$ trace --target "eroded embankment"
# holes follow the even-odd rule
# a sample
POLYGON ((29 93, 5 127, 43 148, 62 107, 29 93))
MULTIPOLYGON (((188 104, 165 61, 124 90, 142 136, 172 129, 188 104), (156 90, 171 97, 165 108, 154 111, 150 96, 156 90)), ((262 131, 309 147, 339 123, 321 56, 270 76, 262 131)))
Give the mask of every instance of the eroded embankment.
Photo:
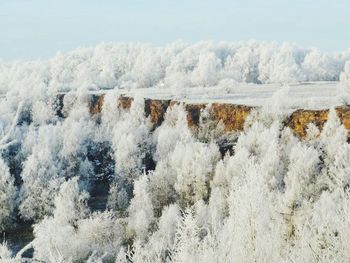
MULTIPOLYGON (((222 122, 226 132, 230 132, 243 130, 245 121, 251 111, 258 108, 257 107, 222 103, 212 103, 208 111, 210 119, 217 123, 222 122)), ((308 110, 300 109, 293 112, 284 122, 285 126, 290 128, 298 137, 303 138, 306 136, 306 131, 309 124, 313 122, 321 131, 328 118, 329 109, 319 110, 308 110)), ((150 117, 150 119, 154 126, 154 128, 158 127, 163 121, 167 108, 180 103, 179 101, 152 99, 145 99, 145 115, 150 117)), ((184 105, 187 112, 187 117, 189 128, 196 128, 199 124, 201 110, 205 109, 208 104, 204 103, 200 104, 185 104, 184 105)), ((89 101, 90 105, 90 111, 92 115, 100 114, 102 109, 105 95, 92 95, 89 101)), ((350 134, 350 106, 338 106, 335 109, 341 121, 350 134)), ((120 96, 117 102, 119 107, 126 109, 130 108, 133 99, 132 97, 120 96)))

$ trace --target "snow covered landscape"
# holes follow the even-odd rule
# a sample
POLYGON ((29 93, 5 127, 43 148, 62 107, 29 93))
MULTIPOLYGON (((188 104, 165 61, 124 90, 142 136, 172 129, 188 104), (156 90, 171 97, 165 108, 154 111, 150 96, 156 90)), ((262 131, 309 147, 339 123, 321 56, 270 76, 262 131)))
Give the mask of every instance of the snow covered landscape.
POLYGON ((0 262, 8 263, 27 262, 151 263, 162 262, 350 262, 350 224, 350 108, 350 51, 327 53, 289 43, 279 44, 272 42, 202 42, 191 44, 179 41, 163 46, 134 43, 101 44, 91 48, 81 48, 43 60, 0 62, 0 229, 3 239, 0 245, 0 262), (297 112, 297 119, 291 118, 297 112))

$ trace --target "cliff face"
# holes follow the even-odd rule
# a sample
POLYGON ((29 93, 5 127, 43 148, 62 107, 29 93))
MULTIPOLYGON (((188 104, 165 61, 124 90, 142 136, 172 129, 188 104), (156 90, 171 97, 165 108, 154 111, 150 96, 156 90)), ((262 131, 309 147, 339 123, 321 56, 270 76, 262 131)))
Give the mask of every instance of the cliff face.
POLYGON ((253 108, 253 107, 239 105, 225 104, 214 103, 211 108, 210 113, 211 118, 216 121, 222 121, 225 127, 225 131, 229 132, 232 131, 243 130, 244 126, 244 123, 247 117, 253 108))
POLYGON ((145 113, 147 117, 150 116, 150 119, 153 125, 154 129, 159 126, 160 126, 164 119, 164 116, 171 102, 170 100, 159 100, 145 99, 145 113))
POLYGON ((311 123, 315 124, 319 129, 322 129, 325 122, 327 121, 328 117, 328 110, 310 111, 312 110, 298 110, 294 112, 293 112, 289 118, 286 122, 286 125, 292 129, 296 135, 297 135, 303 139, 306 135, 307 126, 311 123))
MULTIPOLYGON (((220 103, 212 103, 208 112, 211 120, 218 123, 221 121, 223 123, 226 132, 238 131, 243 130, 245 121, 250 112, 254 109, 254 107, 220 103)), ((290 127, 298 137, 303 138, 305 137, 308 124, 313 123, 321 130, 328 118, 328 114, 329 110, 305 110, 302 109, 294 111, 285 122, 286 126, 290 127)), ((150 117, 154 129, 159 126, 160 126, 164 119, 164 116, 168 108, 181 102, 176 101, 151 99, 145 99, 145 115, 150 117)), ((195 129, 199 124, 201 111, 206 108, 207 104, 185 104, 184 107, 188 114, 187 117, 189 127, 195 129)), ((345 127, 349 132, 350 137, 350 106, 340 106, 335 109, 340 119, 345 127)), ((100 113, 102 109, 104 100, 104 95, 94 95, 90 100, 90 111, 93 116, 100 113)), ((116 103, 123 109, 129 109, 134 98, 121 96, 116 103)))
POLYGON ((105 95, 103 94, 99 96, 97 95, 93 95, 90 100, 90 113, 93 115, 97 115, 95 114, 101 113, 103 107, 104 99, 105 95))
MULTIPOLYGON (((321 131, 323 127, 328 118, 329 110, 297 110, 291 114, 290 118, 288 119, 286 123, 299 137, 303 138, 306 136, 306 132, 308 124, 312 123, 316 125, 321 131)), ((350 137, 350 106, 341 106, 335 108, 337 114, 344 126, 349 132, 350 137)))

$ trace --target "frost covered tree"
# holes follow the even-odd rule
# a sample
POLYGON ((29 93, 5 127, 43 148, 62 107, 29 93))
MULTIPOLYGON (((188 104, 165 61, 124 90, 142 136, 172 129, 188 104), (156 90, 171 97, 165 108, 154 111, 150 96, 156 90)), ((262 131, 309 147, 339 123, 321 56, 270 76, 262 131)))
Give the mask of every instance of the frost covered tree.
POLYGON ((148 44, 130 43, 100 44, 93 48, 81 48, 65 54, 59 54, 49 60, 22 62, 0 62, 0 83, 2 94, 9 90, 13 94, 22 91, 21 97, 34 99, 45 94, 53 94, 61 92, 75 91, 82 87, 92 91, 102 89, 125 88, 171 87, 176 90, 180 90, 185 87, 216 85, 220 80, 228 78, 240 82, 264 83, 324 80, 330 81, 337 80, 344 67, 345 62, 350 59, 349 51, 333 54, 322 53, 314 49, 304 49, 289 43, 282 44, 250 41, 249 42, 229 43, 202 42, 191 44, 180 42, 175 42, 163 47, 158 47, 148 44), (35 91, 26 87, 36 87, 35 91))
POLYGON ((170 162, 172 166, 172 173, 170 172, 168 176, 171 176, 173 172, 176 179, 174 187, 180 198, 180 202, 184 205, 192 204, 199 200, 208 198, 209 194, 208 184, 213 176, 214 165, 215 165, 219 158, 219 152, 217 146, 213 144, 207 146, 200 143, 193 143, 184 145, 179 144, 174 150, 174 151, 170 157, 170 162))
POLYGON ((142 173, 147 169, 147 158, 151 158, 152 142, 150 135, 151 125, 150 120, 144 116, 144 100, 140 97, 134 99, 129 112, 122 112, 118 120, 112 129, 112 145, 113 155, 115 163, 114 168, 113 182, 109 192, 108 206, 121 214, 124 214, 131 198, 134 180, 137 180, 142 173))
POLYGON ((216 73, 220 70, 221 64, 220 60, 216 57, 215 53, 211 52, 212 53, 205 53, 200 55, 197 67, 194 69, 191 76, 192 82, 195 86, 211 86, 216 84, 217 82, 218 73, 216 73))
POLYGON ((79 240, 75 240, 76 235, 77 221, 86 216, 86 204, 85 204, 87 196, 79 193, 79 188, 76 177, 70 181, 63 183, 57 196, 55 199, 55 208, 53 217, 44 218, 41 222, 34 227, 34 232, 35 238, 33 242, 33 246, 35 250, 35 257, 42 260, 49 260, 51 255, 52 258, 60 258, 62 255, 65 260, 72 260, 76 257, 79 257, 81 253, 87 253, 84 251, 76 251, 76 248, 72 245, 79 240))
POLYGON ((201 262, 198 257, 199 256, 200 234, 200 230, 196 223, 196 219, 191 209, 186 210, 177 230, 175 237, 174 243, 174 247, 171 253, 172 262, 183 262, 187 260, 193 262, 201 262))
POLYGON ((157 128, 153 134, 153 139, 156 145, 156 151, 154 154, 154 159, 157 161, 164 159, 171 153, 179 142, 185 143, 193 140, 192 134, 188 127, 187 120, 187 114, 183 106, 184 105, 175 105, 170 108, 166 112, 164 121, 161 126, 157 128))
POLYGON ((215 165, 219 159, 220 155, 217 146, 213 144, 208 145, 198 142, 189 142, 191 143, 178 144, 168 157, 159 162, 154 172, 150 173, 150 187, 152 195, 152 199, 158 214, 162 207, 174 202, 178 202, 182 208, 188 205, 192 205, 197 201, 204 199, 207 200, 209 196, 209 185, 214 173, 215 165))
POLYGON ((71 110, 70 116, 60 122, 45 124, 38 126, 34 123, 29 127, 23 142, 22 153, 25 158, 21 175, 23 182, 20 191, 19 197, 20 205, 19 207, 21 215, 24 219, 41 219, 46 215, 52 213, 54 200, 53 199, 59 188, 61 183, 66 179, 79 175, 81 182, 87 185, 90 178, 93 174, 92 166, 86 156, 88 142, 93 138, 94 125, 91 120, 86 106, 78 103, 71 110))
POLYGON ((134 179, 138 177, 144 168, 143 160, 150 149, 149 135, 149 133, 151 126, 149 119, 145 118, 144 113, 144 103, 142 98, 135 98, 131 106, 129 113, 124 114, 121 120, 116 124, 114 132, 113 142, 113 147, 115 159, 115 170, 117 174, 123 177, 134 179))
POLYGON ((0 230, 3 230, 7 224, 11 221, 11 217, 14 216, 13 214, 16 204, 16 200, 17 190, 14 184, 14 179, 11 175, 8 167, 2 158, 0 158, 0 230))
POLYGON ((349 104, 350 100, 350 63, 348 60, 345 64, 344 68, 339 77, 340 82, 338 86, 338 95, 343 102, 347 104, 349 104))
POLYGON ((339 80, 339 73, 342 70, 340 66, 336 61, 336 59, 327 54, 323 54, 320 50, 316 49, 312 49, 311 51, 307 53, 304 60, 302 64, 302 68, 305 75, 306 80, 311 81, 334 80, 339 80))
POLYGON ((283 43, 274 55, 271 60, 271 70, 269 78, 269 82, 279 82, 283 83, 290 82, 295 82, 303 80, 301 68, 301 63, 305 57, 305 51, 298 49, 295 45, 287 43, 283 43))
POLYGON ((19 197, 20 203, 19 207, 21 215, 24 219, 35 219, 42 218, 47 214, 51 213, 53 208, 53 197, 58 190, 63 178, 59 176, 60 166, 52 160, 53 156, 50 150, 46 148, 36 150, 32 155, 30 155, 24 163, 24 167, 22 173, 23 184, 20 191, 19 197))
POLYGON ((80 191, 77 178, 74 178, 62 184, 59 193, 55 199, 55 208, 53 216, 44 218, 42 221, 34 226, 34 232, 35 238, 32 243, 35 252, 34 257, 39 260, 50 261, 56 259, 60 259, 64 262, 75 262, 95 258, 103 258, 111 260, 121 244, 124 230, 120 221, 110 212, 97 213, 89 214, 86 202, 87 200, 87 194, 80 191))
POLYGON ((148 179, 146 175, 144 175, 135 182, 134 187, 134 196, 131 201, 130 205, 128 208, 129 217, 128 218, 128 228, 130 232, 130 236, 140 240, 144 240, 147 238, 148 232, 151 228, 154 222, 153 207, 151 199, 149 195, 148 188, 148 179))
POLYGON ((258 82, 258 56, 255 43, 250 43, 245 46, 238 46, 233 54, 228 55, 225 61, 224 69, 224 73, 225 77, 231 78, 239 82, 251 82, 255 83, 258 82))
POLYGON ((14 258, 12 253, 7 244, 4 240, 1 244, 0 242, 0 258, 1 262, 6 263, 17 263, 21 261, 14 258))
POLYGON ((347 161, 349 157, 349 148, 347 142, 348 131, 345 128, 341 123, 339 118, 335 109, 330 109, 328 115, 328 119, 320 135, 320 146, 324 153, 322 157, 326 167, 325 172, 327 173, 327 177, 330 181, 326 182, 328 188, 332 188, 336 185, 341 185, 345 188, 349 183, 349 178, 347 161))

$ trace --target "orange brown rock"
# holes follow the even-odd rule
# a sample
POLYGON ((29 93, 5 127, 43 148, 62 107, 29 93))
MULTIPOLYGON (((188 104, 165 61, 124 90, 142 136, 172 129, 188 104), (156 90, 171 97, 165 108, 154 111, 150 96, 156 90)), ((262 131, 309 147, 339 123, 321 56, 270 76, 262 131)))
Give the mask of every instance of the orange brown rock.
POLYGON ((215 120, 219 122, 220 120, 224 124, 226 132, 237 131, 243 130, 245 121, 248 116, 253 108, 248 106, 228 104, 213 103, 210 110, 211 119, 215 120))
POLYGON ((325 122, 327 121, 328 117, 328 110, 298 110, 292 113, 292 114, 287 121, 287 126, 291 128, 294 132, 297 135, 302 138, 306 137, 307 132, 307 128, 310 123, 312 123, 316 125, 320 130, 322 129, 325 122))
POLYGON ((206 106, 206 104, 185 104, 185 109, 187 113, 187 119, 188 125, 190 128, 194 128, 198 126, 199 124, 199 123, 201 112, 206 106))
POLYGON ((118 100, 118 107, 119 107, 126 110, 126 109, 130 109, 133 99, 132 97, 120 96, 118 100))
MULTIPOLYGON (((226 132, 239 131, 243 130, 245 121, 254 107, 222 103, 213 103, 209 108, 209 118, 218 123, 221 121, 224 125, 226 132)), ((291 128, 298 137, 305 138, 307 132, 307 128, 310 123, 315 124, 321 131, 328 118, 329 110, 308 110, 300 109, 293 112, 285 122, 284 122, 286 126, 291 128)), ((145 99, 145 115, 150 117, 150 119, 153 124, 153 129, 161 125, 164 119, 164 116, 168 108, 181 103, 178 101, 151 99, 145 99)), ((184 103, 185 110, 187 111, 187 118, 188 124, 191 129, 196 129, 199 124, 200 117, 202 110, 206 108, 208 104, 188 104, 184 103)), ((336 112, 344 126, 349 132, 349 138, 350 136, 350 106, 340 106, 335 108, 336 112)), ((90 99, 90 111, 92 115, 100 113, 102 109, 105 95, 93 95, 90 99)), ((130 109, 133 99, 132 97, 122 96, 118 98, 118 106, 123 109, 130 109)), ((63 95, 58 95, 58 101, 57 114, 59 114, 62 107, 63 95)))
POLYGON ((90 107, 90 113, 93 115, 101 113, 104 101, 104 99, 105 95, 103 94, 99 96, 96 96, 96 98, 92 100, 90 107))
POLYGON ((150 119, 153 124, 153 129, 154 129, 159 126, 160 126, 164 119, 164 116, 171 101, 169 100, 159 100, 145 99, 145 111, 146 117, 150 116, 150 119))
MULTIPOLYGON (((298 110, 293 112, 287 121, 287 126, 291 128, 294 132, 297 135, 301 138, 305 138, 307 131, 307 126, 311 123, 315 124, 321 131, 328 118, 329 110, 298 110)), ((337 114, 344 126, 349 132, 350 137, 350 106, 340 106, 335 108, 337 114)))
POLYGON ((347 130, 348 130, 350 136, 350 106, 341 106, 336 108, 337 113, 342 123, 347 130))

